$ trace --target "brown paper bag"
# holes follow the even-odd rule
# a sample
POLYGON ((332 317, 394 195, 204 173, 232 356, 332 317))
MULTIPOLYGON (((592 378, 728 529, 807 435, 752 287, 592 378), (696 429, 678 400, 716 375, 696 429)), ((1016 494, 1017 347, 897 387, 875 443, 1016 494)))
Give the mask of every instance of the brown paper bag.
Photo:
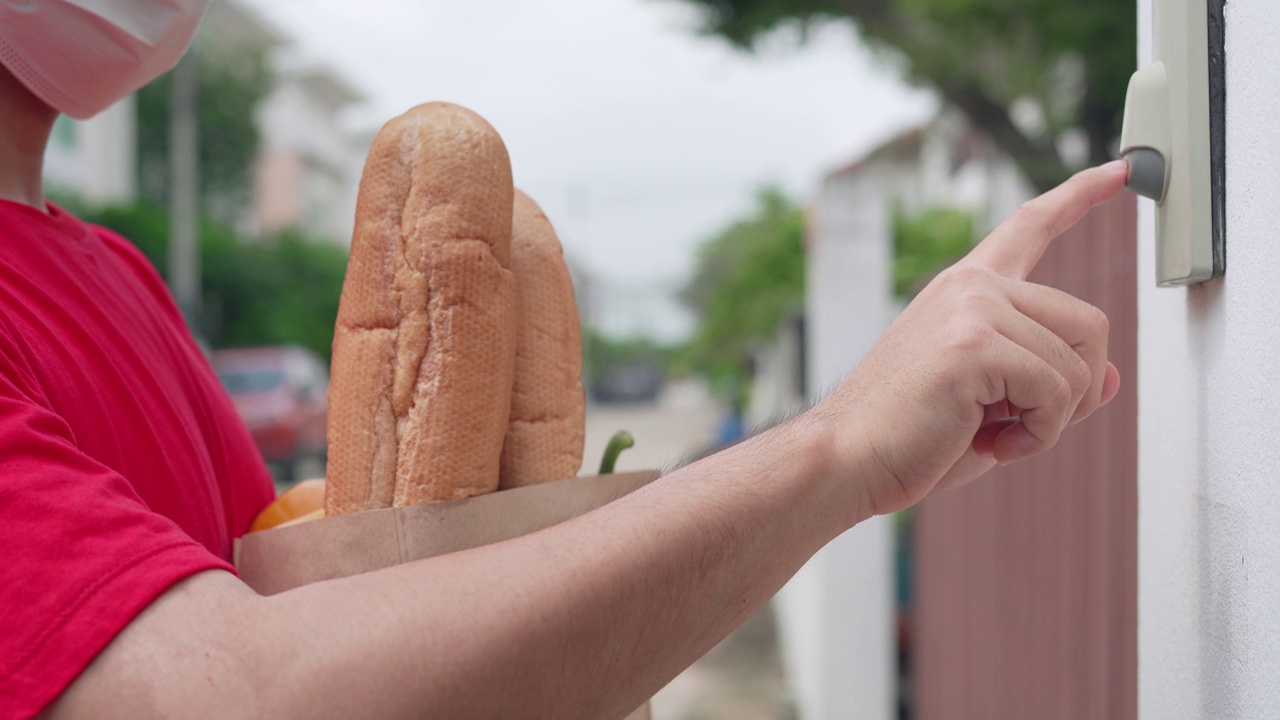
MULTIPOLYGON (((580 477, 509 490, 452 502, 359 512, 246 535, 235 543, 235 564, 242 580, 260 594, 271 595, 314 582, 353 575, 514 538, 577 517, 642 487, 660 476, 655 470, 609 475, 580 477)), ((630 720, 650 720, 648 703, 626 718, 630 720)))

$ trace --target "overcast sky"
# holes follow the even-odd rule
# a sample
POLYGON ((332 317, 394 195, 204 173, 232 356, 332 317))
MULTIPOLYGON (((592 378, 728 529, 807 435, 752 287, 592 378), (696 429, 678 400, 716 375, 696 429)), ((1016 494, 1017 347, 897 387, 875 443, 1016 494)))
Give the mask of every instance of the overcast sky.
POLYGON ((419 102, 439 99, 460 103, 480 113, 498 129, 510 151, 516 183, 537 199, 556 226, 571 258, 612 289, 593 298, 606 326, 615 333, 648 332, 669 338, 685 328, 662 295, 688 275, 697 243, 750 208, 755 190, 766 183, 778 183, 800 201, 808 200, 823 174, 904 127, 927 119, 934 104, 926 93, 906 87, 892 68, 860 46, 852 30, 843 24, 824 27, 803 48, 780 36, 754 56, 735 51, 721 40, 696 35, 696 15, 678 0, 256 0, 246 0, 294 40, 296 55, 331 66, 370 98, 351 120, 371 127, 419 102))

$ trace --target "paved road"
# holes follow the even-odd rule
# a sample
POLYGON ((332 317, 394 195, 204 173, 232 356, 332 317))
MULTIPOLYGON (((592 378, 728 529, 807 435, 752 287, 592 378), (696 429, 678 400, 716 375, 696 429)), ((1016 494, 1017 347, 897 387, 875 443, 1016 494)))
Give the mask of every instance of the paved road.
POLYGON ((631 433, 636 443, 634 447, 623 452, 616 467, 618 471, 645 469, 668 469, 707 447, 713 438, 720 411, 707 396, 701 385, 689 383, 670 385, 655 404, 593 405, 588 408, 583 474, 596 471, 607 441, 617 430, 625 430, 631 433))

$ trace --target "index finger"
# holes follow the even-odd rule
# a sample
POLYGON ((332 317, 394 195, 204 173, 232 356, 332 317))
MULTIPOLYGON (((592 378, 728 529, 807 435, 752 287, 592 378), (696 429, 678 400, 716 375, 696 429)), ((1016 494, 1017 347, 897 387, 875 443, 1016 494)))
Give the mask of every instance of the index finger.
POLYGON ((971 251, 965 262, 975 263, 1001 274, 1023 281, 1033 270, 1052 240, 1074 225, 1093 207, 1115 196, 1123 187, 1127 178, 1127 165, 1122 159, 1079 172, 1057 187, 1022 205, 1017 212, 999 226, 971 251))

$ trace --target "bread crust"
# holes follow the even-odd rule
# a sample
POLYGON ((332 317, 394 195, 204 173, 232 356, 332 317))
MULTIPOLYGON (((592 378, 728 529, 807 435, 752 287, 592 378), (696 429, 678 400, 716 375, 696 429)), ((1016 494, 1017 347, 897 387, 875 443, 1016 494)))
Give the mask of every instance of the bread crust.
POLYGON ((501 458, 500 485, 502 489, 573 477, 581 468, 585 431, 585 398, 581 382, 582 354, 579 317, 572 282, 561 245, 548 218, 531 198, 517 189, 514 200, 511 257, 511 268, 517 281, 518 339, 510 418, 501 458))
POLYGON ((500 451, 508 424, 516 342, 515 281, 509 268, 513 194, 509 156, 498 133, 478 115, 453 104, 428 102, 388 122, 373 141, 361 179, 351 252, 335 329, 330 398, 326 515, 477 495, 497 489, 500 451))

